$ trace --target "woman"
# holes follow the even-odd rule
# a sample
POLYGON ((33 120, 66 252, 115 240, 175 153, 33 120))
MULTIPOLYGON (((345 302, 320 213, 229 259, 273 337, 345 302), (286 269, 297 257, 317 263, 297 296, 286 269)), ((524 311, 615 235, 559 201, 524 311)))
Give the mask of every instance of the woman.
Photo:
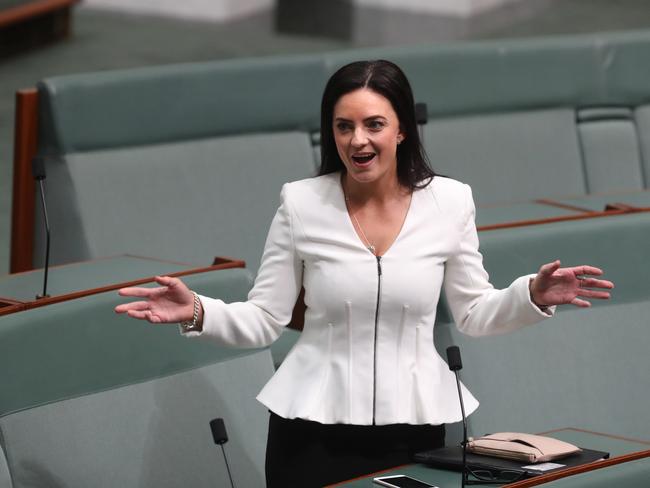
MULTIPOLYGON (((468 186, 436 175, 427 165, 415 123, 413 95, 403 71, 388 61, 354 62, 334 73, 324 91, 321 110, 322 166, 318 177, 284 185, 281 204, 271 225, 259 273, 247 302, 228 304, 192 293, 178 278, 158 277, 159 289, 127 288, 119 293, 145 299, 116 307, 116 311, 155 323, 182 323, 182 334, 206 337, 226 346, 253 347, 271 344, 288 324, 301 287, 305 287, 305 325, 299 341, 257 398, 271 411, 267 449, 267 486, 320 486, 407 462, 412 452, 444 445, 444 423, 461 420, 453 377, 433 346, 433 329, 437 303, 443 286, 458 329, 470 335, 498 334, 532 324, 552 315, 554 305, 569 303, 583 308, 591 305, 583 298, 608 298, 612 283, 591 277, 603 274, 594 267, 560 268, 559 261, 542 266, 537 274, 518 278, 505 290, 495 290, 490 284, 479 253, 471 192, 468 186)), ((476 409, 478 402, 465 390, 465 402, 469 413, 476 409)))

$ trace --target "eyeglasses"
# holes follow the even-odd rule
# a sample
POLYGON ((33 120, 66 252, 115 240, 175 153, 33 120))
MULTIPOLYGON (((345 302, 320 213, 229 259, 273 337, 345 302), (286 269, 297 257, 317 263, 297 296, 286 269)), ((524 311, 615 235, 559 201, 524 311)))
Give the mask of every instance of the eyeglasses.
POLYGON ((526 472, 511 470, 502 470, 494 471, 478 468, 472 468, 468 466, 466 471, 463 472, 464 482, 465 485, 496 484, 502 484, 514 482, 524 478, 526 472))

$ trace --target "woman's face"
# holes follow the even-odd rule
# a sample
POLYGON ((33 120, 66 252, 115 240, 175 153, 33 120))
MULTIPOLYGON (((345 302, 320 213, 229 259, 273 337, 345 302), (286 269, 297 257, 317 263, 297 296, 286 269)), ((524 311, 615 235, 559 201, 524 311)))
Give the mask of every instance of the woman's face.
POLYGON ((338 154, 346 168, 349 176, 359 183, 368 183, 391 177, 397 178, 397 146, 404 138, 397 115, 389 101, 381 95, 367 88, 362 88, 343 95, 335 104, 333 114, 333 132, 338 154))

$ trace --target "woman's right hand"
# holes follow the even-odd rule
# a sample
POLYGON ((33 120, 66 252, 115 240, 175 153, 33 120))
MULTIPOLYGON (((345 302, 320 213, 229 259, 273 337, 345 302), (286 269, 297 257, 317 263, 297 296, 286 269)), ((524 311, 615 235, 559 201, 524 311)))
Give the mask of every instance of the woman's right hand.
MULTIPOLYGON (((119 295, 127 297, 136 297, 143 298, 143 300, 122 304, 115 307, 115 313, 126 313, 130 317, 155 323, 176 323, 193 320, 194 296, 190 289, 178 278, 163 276, 156 276, 155 280, 160 286, 155 288, 133 287, 119 289, 119 295)), ((203 310, 201 306, 198 323, 202 323, 203 310)))

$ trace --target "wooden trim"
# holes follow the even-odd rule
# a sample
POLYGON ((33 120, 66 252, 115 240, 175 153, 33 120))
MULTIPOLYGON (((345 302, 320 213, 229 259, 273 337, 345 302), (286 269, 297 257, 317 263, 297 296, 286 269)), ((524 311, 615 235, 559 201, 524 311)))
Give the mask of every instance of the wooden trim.
MULTIPOLYGON (((132 281, 114 284, 92 289, 84 290, 67 294, 44 298, 26 303, 24 304, 25 310, 29 310, 53 304, 85 297, 93 295, 117 290, 121 288, 135 286, 153 282, 156 278, 152 276, 132 281)), ((215 271, 224 269, 239 268, 245 268, 245 263, 241 260, 233 260, 226 263, 207 267, 192 269, 168 274, 165 276, 178 277, 215 271)))
POLYGON ((25 310, 25 305, 23 304, 19 304, 15 305, 7 306, 0 307, 0 317, 23 311, 25 310))
POLYGON ((35 185, 32 174, 31 162, 37 151, 37 134, 38 94, 36 88, 29 88, 16 92, 15 134, 13 187, 10 264, 10 272, 14 273, 33 269, 33 260, 35 204, 35 185))
POLYGON ((560 202, 550 199, 538 199, 534 202, 544 205, 556 207, 581 212, 589 213, 593 212, 593 210, 560 202))
MULTIPOLYGON (((577 215, 563 216, 550 218, 511 222, 476 227, 478 231, 486 231, 527 226, 546 224, 565 221, 571 221, 619 215, 630 213, 623 210, 611 210, 613 211, 594 212, 577 215)), ((640 209, 638 212, 650 211, 650 209, 640 209)))
POLYGON ((0 28, 13 24, 19 23, 34 17, 43 15, 53 11, 67 9, 80 0, 36 0, 28 3, 10 8, 0 12, 0 28))
POLYGON ((645 450, 604 460, 586 464, 538 476, 510 484, 504 485, 504 488, 526 488, 539 485, 559 479, 616 465, 645 458, 650 457, 650 450, 645 450))

